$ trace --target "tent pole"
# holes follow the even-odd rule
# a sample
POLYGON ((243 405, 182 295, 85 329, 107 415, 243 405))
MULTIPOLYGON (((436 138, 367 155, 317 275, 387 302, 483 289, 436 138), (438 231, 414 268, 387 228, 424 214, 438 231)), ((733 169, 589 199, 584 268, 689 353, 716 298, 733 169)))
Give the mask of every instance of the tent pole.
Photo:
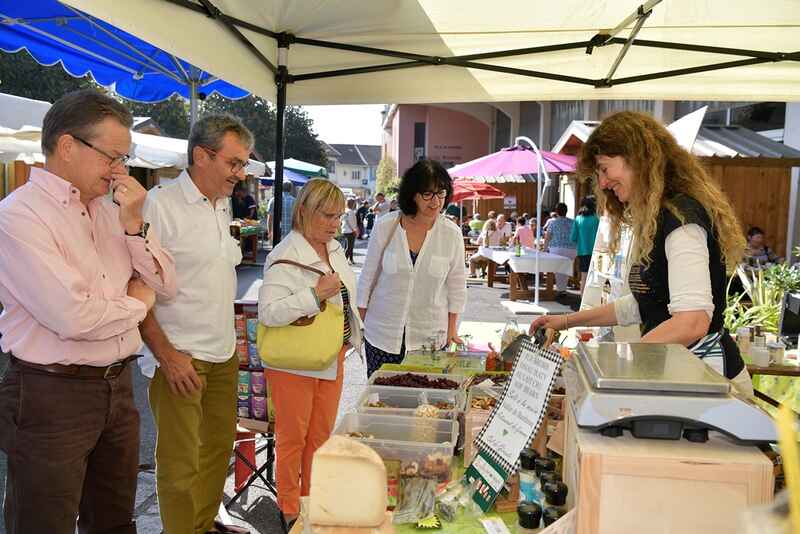
POLYGON ((275 157, 275 173, 273 187, 273 202, 272 239, 273 247, 277 246, 281 239, 282 207, 284 163, 284 130, 286 99, 286 89, 288 77, 287 61, 288 57, 288 43, 279 41, 277 73, 275 77, 277 92, 276 104, 275 157))
POLYGON ((190 93, 190 129, 193 127, 197 119, 198 109, 198 102, 197 91, 198 81, 193 78, 189 81, 190 93))
POLYGON ((534 292, 535 296, 534 303, 535 307, 539 305, 539 282, 540 278, 539 265, 539 249, 541 237, 542 207, 542 175, 543 173, 546 181, 549 177, 545 167, 543 158, 536 144, 530 138, 523 136, 515 138, 515 144, 521 144, 520 141, 527 143, 533 150, 538 158, 537 179, 537 214, 536 237, 535 260, 535 267, 536 271, 534 280, 535 286, 534 292))

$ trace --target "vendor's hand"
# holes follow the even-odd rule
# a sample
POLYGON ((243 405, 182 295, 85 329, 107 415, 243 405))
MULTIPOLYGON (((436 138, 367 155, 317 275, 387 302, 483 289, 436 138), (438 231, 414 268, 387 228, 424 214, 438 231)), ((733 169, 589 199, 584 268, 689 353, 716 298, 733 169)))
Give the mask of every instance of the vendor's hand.
POLYGON ((140 278, 134 278, 129 281, 127 288, 127 295, 144 303, 149 312, 155 304, 156 296, 154 290, 150 287, 140 278))
POLYGON ((140 232, 143 223, 142 210, 146 195, 146 191, 136 179, 126 174, 112 172, 111 176, 112 180, 113 199, 120 207, 119 214, 120 222, 128 234, 135 234, 140 232))
POLYGON ((529 328, 529 335, 533 335, 538 328, 549 328, 558 331, 565 329, 568 325, 568 315, 542 315, 532 322, 529 328))
POLYGON ((161 371, 174 395, 189 396, 202 388, 202 383, 192 363, 192 356, 173 348, 157 355, 161 371))
POLYGON ((449 346, 452 342, 460 346, 464 346, 464 340, 460 337, 459 337, 457 333, 448 333, 448 344, 449 346))
POLYGON ((316 294, 320 301, 326 300, 334 296, 340 292, 341 288, 341 281, 338 273, 333 273, 322 276, 319 280, 315 288, 316 294))

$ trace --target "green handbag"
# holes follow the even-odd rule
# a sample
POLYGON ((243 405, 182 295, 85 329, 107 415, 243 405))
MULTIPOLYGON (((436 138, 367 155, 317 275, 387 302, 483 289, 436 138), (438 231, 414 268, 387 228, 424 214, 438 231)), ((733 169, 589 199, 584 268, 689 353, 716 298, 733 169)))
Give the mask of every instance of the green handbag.
MULTIPOLYGON (((317 371, 327 369, 337 358, 343 344, 344 328, 344 313, 341 308, 324 301, 320 304, 321 312, 311 317, 301 317, 289 325, 278 327, 265 325, 259 321, 257 332, 257 347, 261 360, 270 367, 280 369, 317 371)), ((270 267, 281 263, 295 266, 322 276, 326 273, 318 269, 289 260, 277 260, 270 267)))

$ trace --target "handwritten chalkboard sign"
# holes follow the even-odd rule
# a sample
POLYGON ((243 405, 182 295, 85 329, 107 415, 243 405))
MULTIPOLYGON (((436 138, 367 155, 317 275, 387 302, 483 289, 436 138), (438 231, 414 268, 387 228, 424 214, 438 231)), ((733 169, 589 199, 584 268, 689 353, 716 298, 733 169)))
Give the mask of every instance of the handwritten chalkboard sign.
POLYGON ((552 389, 563 360, 559 354, 535 345, 528 339, 521 342, 520 352, 499 401, 475 441, 478 453, 464 474, 467 484, 476 481, 477 489, 472 499, 486 512, 492 505, 507 479, 518 469, 520 452, 528 446, 541 426, 552 389))

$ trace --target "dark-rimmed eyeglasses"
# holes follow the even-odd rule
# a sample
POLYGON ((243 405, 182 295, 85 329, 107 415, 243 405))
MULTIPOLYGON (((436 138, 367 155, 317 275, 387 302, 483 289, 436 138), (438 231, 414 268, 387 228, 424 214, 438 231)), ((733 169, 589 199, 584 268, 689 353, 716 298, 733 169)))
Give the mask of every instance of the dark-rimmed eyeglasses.
POLYGON ((432 200, 435 196, 439 199, 445 199, 447 196, 447 189, 443 189, 437 192, 429 191, 419 193, 424 201, 428 201, 432 200))
MULTIPOLYGON (((220 156, 220 158, 231 166, 231 174, 235 175, 244 169, 247 165, 247 161, 242 161, 236 158, 226 159, 220 156)), ((215 157, 220 155, 217 151, 209 147, 202 145, 197 145, 211 154, 215 157)))
POLYGON ((126 154, 119 156, 113 156, 84 139, 80 137, 73 134, 70 134, 72 137, 84 145, 100 154, 109 160, 108 162, 111 167, 114 167, 118 165, 126 166, 130 159, 130 155, 126 154))

